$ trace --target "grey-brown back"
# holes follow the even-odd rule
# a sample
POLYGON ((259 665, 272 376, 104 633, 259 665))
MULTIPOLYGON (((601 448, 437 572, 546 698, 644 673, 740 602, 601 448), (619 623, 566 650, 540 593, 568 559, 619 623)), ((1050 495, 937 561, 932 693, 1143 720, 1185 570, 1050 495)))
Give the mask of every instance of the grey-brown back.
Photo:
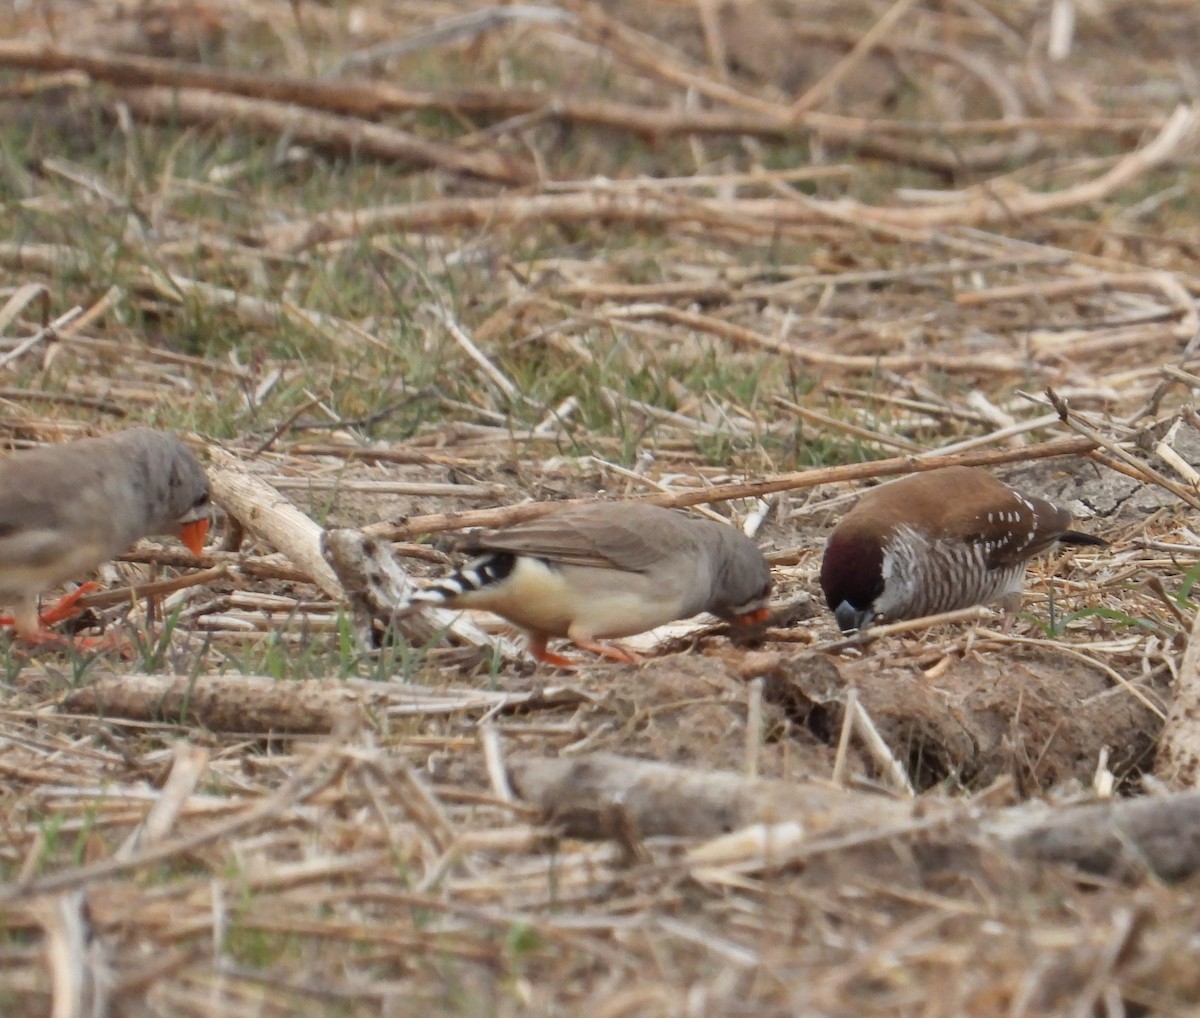
POLYGON ((35 449, 0 458, 0 539, 28 529, 71 535, 73 540, 92 542, 107 555, 119 554, 140 537, 174 532, 177 521, 195 505, 208 500, 209 484, 205 471, 187 446, 178 437, 151 428, 136 428, 110 435, 35 449))
POLYGON ((758 546, 732 526, 641 503, 597 502, 562 509, 503 529, 472 534, 464 546, 470 552, 496 551, 537 557, 552 563, 595 566, 652 576, 661 584, 677 587, 690 615, 705 610, 723 614, 770 592, 770 570, 758 546))

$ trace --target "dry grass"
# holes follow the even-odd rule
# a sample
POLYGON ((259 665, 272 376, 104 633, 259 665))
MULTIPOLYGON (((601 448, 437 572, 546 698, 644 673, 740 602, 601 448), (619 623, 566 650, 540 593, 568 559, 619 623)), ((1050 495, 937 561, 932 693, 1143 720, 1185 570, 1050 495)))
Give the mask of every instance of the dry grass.
POLYGON ((692 625, 647 641, 661 655, 643 667, 591 666, 565 681, 454 645, 362 651, 314 564, 227 525, 202 574, 172 549, 141 547, 104 577, 114 587, 188 575, 132 606, 129 592, 91 597, 95 621, 125 623, 138 641, 135 660, 5 652, 0 736, 0 1009, 7 1013, 167 1015, 738 1015, 1186 1014, 1198 999, 1194 887, 1021 863, 976 832, 979 818, 1042 795, 1054 803, 1142 789, 1184 660, 1198 556, 1196 228, 1190 69, 1200 36, 1189 0, 1076 5, 1073 33, 1041 3, 590 3, 489 8, 466 0, 324 6, 267 0, 90 4, 46 0, 0 13, 0 265, 0 431, 13 448, 149 421, 222 449, 318 522, 391 536, 414 573, 439 567, 456 512, 607 492, 755 518, 792 617, 752 651, 692 625), (897 633, 847 651, 823 610, 806 614, 826 529, 862 483, 926 454, 984 456, 1006 478, 1089 509, 1112 552, 1048 556, 1032 571, 1027 611, 1010 635, 970 623, 897 633), (650 837, 613 818, 605 841, 576 840, 508 788, 505 764, 515 756, 582 755, 594 750, 857 789, 917 785, 917 821, 822 842, 780 860, 701 865, 707 838, 650 837), (119 711, 100 693, 137 688, 119 711), (1038 459, 1071 436, 1074 455, 1038 459))

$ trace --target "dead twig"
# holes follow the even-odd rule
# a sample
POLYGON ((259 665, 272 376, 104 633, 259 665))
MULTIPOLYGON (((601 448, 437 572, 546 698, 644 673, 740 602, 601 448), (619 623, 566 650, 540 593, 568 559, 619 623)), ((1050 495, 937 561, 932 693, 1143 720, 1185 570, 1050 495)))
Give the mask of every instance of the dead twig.
POLYGON ((1130 469, 1142 480, 1156 484, 1174 495, 1193 508, 1200 510, 1200 496, 1194 491, 1168 477, 1149 464, 1133 455, 1081 419, 1053 389, 1047 388, 1046 395, 1066 426, 1092 441, 1130 469))
MULTIPOLYGON (((932 453, 795 472, 755 481, 735 482, 682 492, 648 494, 632 500, 672 508, 678 508, 743 498, 759 497, 776 492, 804 490, 821 485, 880 478, 952 466, 992 466, 1037 459, 1085 454, 1095 449, 1099 443, 1087 437, 1071 437, 1019 448, 975 451, 949 456, 932 453)), ((567 505, 583 504, 591 499, 575 499, 558 502, 525 503, 515 506, 413 517, 401 523, 379 523, 364 528, 364 533, 394 540, 406 540, 420 534, 477 527, 498 527, 537 517, 567 505)))
POLYGON ((314 791, 309 785, 336 755, 349 730, 349 725, 344 724, 332 732, 329 738, 316 747, 274 793, 259 800, 227 820, 174 839, 161 841, 123 858, 115 857, 71 868, 15 884, 0 884, 0 901, 14 901, 85 885, 176 857, 254 826, 272 817, 314 791))
POLYGON ((833 68, 793 102, 789 110, 789 115, 794 122, 820 104, 839 84, 857 68, 874 47, 892 31, 914 5, 915 0, 896 0, 886 13, 860 37, 850 51, 838 61, 833 68))
POLYGON ((212 446, 210 450, 211 463, 208 470, 214 499, 248 530, 261 537, 284 554, 330 597, 340 600, 343 591, 335 573, 322 557, 321 548, 322 528, 303 513, 272 487, 246 470, 241 462, 225 451, 212 446))
POLYGON ((245 129, 289 136, 295 140, 334 153, 402 163, 419 169, 434 168, 510 184, 530 183, 535 177, 534 171, 517 160, 494 151, 473 152, 418 137, 398 129, 335 114, 321 113, 285 103, 201 90, 151 87, 121 90, 120 98, 135 114, 148 120, 207 125, 238 125, 245 129))

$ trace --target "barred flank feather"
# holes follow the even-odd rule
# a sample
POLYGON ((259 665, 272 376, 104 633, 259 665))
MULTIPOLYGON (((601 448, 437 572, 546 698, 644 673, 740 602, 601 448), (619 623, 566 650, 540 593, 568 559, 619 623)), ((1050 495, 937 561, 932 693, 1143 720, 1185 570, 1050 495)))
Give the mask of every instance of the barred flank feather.
POLYGON ((983 471, 965 467, 948 467, 903 478, 869 490, 839 523, 827 541, 821 569, 821 587, 841 629, 860 628, 875 619, 898 621, 1001 600, 1010 612, 1020 600, 1027 561, 1057 544, 1106 547, 1105 539, 1070 529, 1072 512, 1042 498, 1022 494, 983 471))
POLYGON ((509 576, 514 566, 515 557, 512 553, 496 552, 479 556, 448 576, 442 578, 429 587, 413 595, 413 601, 439 603, 453 601, 464 594, 501 582, 509 576))

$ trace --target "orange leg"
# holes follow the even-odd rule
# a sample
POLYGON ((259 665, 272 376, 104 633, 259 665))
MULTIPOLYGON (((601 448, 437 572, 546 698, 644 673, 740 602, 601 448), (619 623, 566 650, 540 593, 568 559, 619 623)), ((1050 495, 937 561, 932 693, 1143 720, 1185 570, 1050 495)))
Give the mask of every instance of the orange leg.
MULTIPOLYGON (((543 634, 529 633, 528 638, 528 647, 532 656, 538 661, 571 670, 578 668, 583 662, 554 653, 547 650, 548 637, 543 634)), ((573 640, 574 645, 608 659, 622 663, 635 663, 642 660, 641 656, 618 646, 606 644, 591 640, 573 640)))
POLYGON ((528 633, 528 648, 531 654, 537 661, 570 670, 576 669, 579 663, 569 658, 554 653, 547 650, 548 637, 544 634, 528 633))
POLYGON ((42 625, 47 626, 75 617, 82 611, 77 604, 80 598, 93 591, 101 589, 101 584, 91 581, 87 581, 71 592, 62 596, 54 605, 39 614, 42 625))
POLYGON ((644 660, 639 654, 616 645, 611 645, 589 640, 574 640, 575 645, 582 649, 590 651, 598 655, 620 663, 636 663, 644 660))
MULTIPOLYGON (((17 635, 21 642, 31 646, 43 646, 49 644, 57 644, 64 645, 68 642, 66 638, 47 629, 36 628, 30 631, 21 631, 18 627, 17 635)), ((0 615, 0 626, 15 626, 15 621, 12 616, 0 615)))
POLYGON ((96 652, 115 652, 124 659, 132 659, 136 653, 135 645, 126 633, 115 629, 94 637, 84 637, 76 636, 72 638, 71 642, 75 648, 96 652))
POLYGON ((19 634, 21 642, 33 648, 44 647, 73 648, 80 651, 98 652, 105 651, 117 651, 124 657, 133 657, 133 645, 125 634, 114 631, 99 636, 89 637, 76 635, 70 637, 61 635, 52 631, 44 629, 31 634, 19 634))
MULTIPOLYGON (((76 590, 64 595, 49 608, 35 615, 32 603, 17 615, 0 615, 0 626, 14 626, 21 641, 35 646, 50 643, 68 643, 66 639, 49 631, 46 627, 77 616, 82 611, 77 602, 88 593, 102 588, 99 583, 89 581, 80 585, 76 590)), ((87 645, 87 641, 77 641, 81 647, 87 645)))

